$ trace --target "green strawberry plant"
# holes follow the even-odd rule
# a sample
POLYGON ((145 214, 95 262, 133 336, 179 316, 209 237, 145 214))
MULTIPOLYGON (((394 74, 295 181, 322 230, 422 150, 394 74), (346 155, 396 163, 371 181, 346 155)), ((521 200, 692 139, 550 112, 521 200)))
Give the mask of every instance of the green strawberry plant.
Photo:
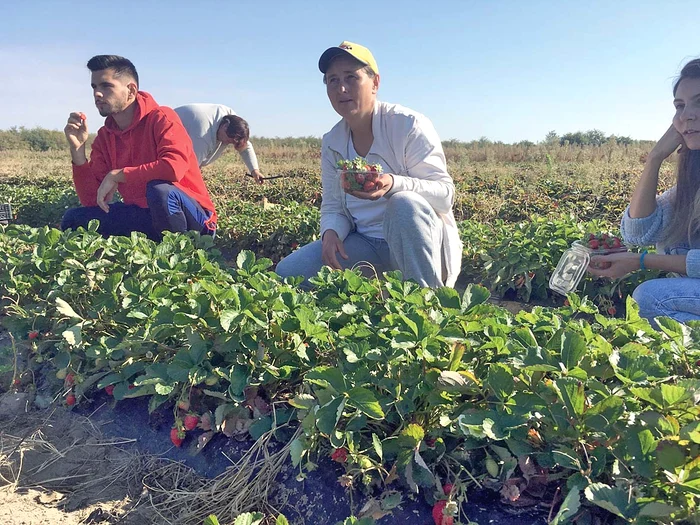
MULTIPOLYGON (((700 323, 681 324, 660 318, 658 332, 639 316, 634 301, 627 299, 625 318, 604 317, 592 302, 570 293, 566 308, 540 307, 514 315, 488 302, 488 289, 471 284, 461 296, 452 289, 425 290, 394 272, 372 281, 355 272, 323 270, 314 280, 314 292, 299 292, 296 277, 283 281, 270 271, 271 261, 241 250, 233 267, 227 267, 209 237, 169 234, 157 245, 140 234, 103 239, 93 225, 73 232, 13 225, 0 229, 0 322, 29 354, 29 366, 54 378, 54 388, 74 405, 103 389, 116 400, 148 395, 151 410, 166 403, 174 411, 173 442, 187 448, 209 433, 261 435, 271 430, 280 441, 290 439, 289 426, 300 425, 304 433, 291 444, 292 460, 302 473, 317 466, 321 456, 331 456, 345 471, 340 483, 368 490, 398 488, 421 494, 431 505, 457 512, 437 487, 452 484, 457 495, 473 484, 494 489, 504 501, 522 502, 560 491, 565 499, 554 519, 579 523, 592 512, 629 521, 680 520, 697 513, 700 500, 700 366, 700 323)), ((498 244, 505 262, 521 272, 543 272, 556 256, 541 253, 524 267, 515 256, 537 247, 528 241, 549 238, 565 247, 580 227, 536 221, 515 231, 510 245, 498 244)))

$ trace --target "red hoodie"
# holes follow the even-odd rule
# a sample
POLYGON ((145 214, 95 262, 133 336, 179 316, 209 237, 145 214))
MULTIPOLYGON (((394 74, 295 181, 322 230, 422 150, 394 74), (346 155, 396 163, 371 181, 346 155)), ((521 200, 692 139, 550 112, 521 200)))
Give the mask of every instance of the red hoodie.
POLYGON ((162 180, 169 181, 199 203, 205 209, 213 213, 208 223, 216 223, 216 212, 202 177, 190 138, 176 113, 171 108, 158 105, 150 94, 139 90, 136 100, 137 105, 132 122, 124 131, 119 128, 112 116, 108 116, 93 143, 89 162, 79 166, 73 165, 73 180, 82 206, 97 206, 97 191, 106 174, 115 169, 123 169, 126 181, 117 186, 125 204, 147 208, 146 193, 147 183, 152 180, 162 180))

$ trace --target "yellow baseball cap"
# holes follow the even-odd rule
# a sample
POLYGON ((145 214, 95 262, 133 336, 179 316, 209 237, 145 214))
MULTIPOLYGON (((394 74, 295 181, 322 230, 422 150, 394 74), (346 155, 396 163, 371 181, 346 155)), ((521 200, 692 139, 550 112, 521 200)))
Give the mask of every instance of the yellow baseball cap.
POLYGON ((347 41, 343 41, 339 46, 328 48, 321 56, 319 60, 319 68, 321 72, 325 74, 331 61, 338 56, 343 55, 349 55, 362 63, 369 66, 377 74, 379 74, 378 66, 371 52, 366 47, 347 41))

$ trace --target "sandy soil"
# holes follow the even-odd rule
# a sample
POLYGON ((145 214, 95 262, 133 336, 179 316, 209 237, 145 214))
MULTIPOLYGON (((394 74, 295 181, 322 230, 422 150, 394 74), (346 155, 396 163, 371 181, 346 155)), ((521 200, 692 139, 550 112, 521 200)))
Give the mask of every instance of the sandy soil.
MULTIPOLYGON (((145 506, 134 511, 141 489, 138 473, 143 459, 121 447, 129 441, 104 437, 88 419, 60 409, 44 412, 7 414, 11 408, 6 395, 0 407, 0 493, 0 523, 9 524, 136 523, 146 523, 148 519, 145 506)), ((21 396, 11 396, 21 403, 21 396)))

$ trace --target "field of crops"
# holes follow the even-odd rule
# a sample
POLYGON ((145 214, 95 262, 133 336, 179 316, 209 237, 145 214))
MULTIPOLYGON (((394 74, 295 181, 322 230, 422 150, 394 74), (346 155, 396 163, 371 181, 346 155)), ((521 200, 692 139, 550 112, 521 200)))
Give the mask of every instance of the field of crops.
MULTIPOLYGON (((314 292, 297 291, 294 281, 282 282, 270 270, 285 254, 317 237, 321 193, 318 142, 312 139, 258 141, 256 147, 263 174, 284 176, 257 186, 245 173, 243 164, 231 152, 203 172, 221 217, 217 239, 169 235, 158 246, 142 237, 102 239, 94 231, 60 232, 54 228, 67 207, 77 205, 66 151, 0 151, 0 202, 12 201, 17 221, 0 231, 0 324, 14 337, 12 347, 0 348, 1 391, 31 389, 36 372, 51 378, 50 387, 72 406, 104 388, 117 400, 147 395, 151 410, 172 406, 175 433, 203 446, 219 431, 230 437, 243 432, 259 438, 270 432, 289 445, 291 460, 302 477, 328 455, 344 468, 339 483, 376 498, 382 512, 389 512, 409 492, 467 524, 458 506, 474 487, 491 489, 504 505, 547 507, 551 523, 691 523, 700 508, 700 324, 660 320, 658 331, 641 318, 629 294, 639 282, 659 275, 648 271, 615 283, 586 277, 576 295, 556 296, 546 284, 563 251, 588 232, 619 234, 619 219, 642 168, 648 146, 607 144, 596 147, 446 143, 448 166, 457 186, 455 211, 464 243, 463 270, 456 289, 424 290, 391 274, 381 281, 364 279, 354 272, 321 272, 314 292), (490 299, 521 301, 524 311, 511 314, 490 299)), ((662 169, 662 187, 671 184, 674 166, 667 162, 662 169)))

